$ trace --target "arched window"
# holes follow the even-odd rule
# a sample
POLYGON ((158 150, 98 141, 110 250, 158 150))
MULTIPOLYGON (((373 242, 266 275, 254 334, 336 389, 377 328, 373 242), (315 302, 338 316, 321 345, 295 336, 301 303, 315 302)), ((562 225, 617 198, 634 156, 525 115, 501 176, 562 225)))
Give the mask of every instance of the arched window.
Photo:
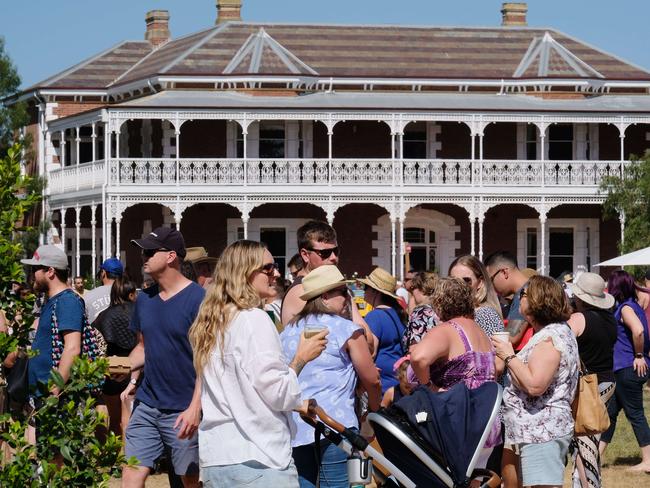
POLYGON ((414 269, 420 271, 433 271, 437 268, 436 255, 437 246, 436 241, 436 235, 435 231, 421 227, 408 227, 404 229, 404 242, 410 246, 410 251, 406 265, 406 269, 414 269))

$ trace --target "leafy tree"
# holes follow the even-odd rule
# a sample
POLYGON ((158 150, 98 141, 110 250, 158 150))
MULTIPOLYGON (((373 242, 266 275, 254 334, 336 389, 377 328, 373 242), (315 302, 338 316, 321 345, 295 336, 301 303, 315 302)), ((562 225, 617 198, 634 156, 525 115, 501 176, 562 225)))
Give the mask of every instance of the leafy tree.
POLYGON ((34 190, 37 180, 27 175, 21 175, 20 157, 22 145, 16 144, 8 149, 6 156, 0 159, 0 308, 6 313, 8 321, 13 329, 13 334, 0 336, 0 357, 4 358, 10 352, 14 351, 19 347, 23 348, 29 345, 29 332, 34 320, 32 312, 34 296, 14 293, 13 284, 24 282, 24 270, 19 261, 25 256, 19 235, 29 229, 20 226, 26 214, 33 209, 40 200, 40 192, 34 190))
MULTIPOLYGON (((3 157, 8 149, 13 144, 15 132, 21 127, 25 125, 28 120, 27 107, 24 102, 8 105, 0 104, 0 157, 3 157)), ((0 37, 0 100, 12 95, 18 91, 21 81, 16 68, 9 56, 5 51, 4 42, 4 38, 0 37)))
POLYGON ((0 486, 33 487, 47 486, 52 488, 75 487, 107 487, 111 477, 118 476, 123 464, 136 465, 135 458, 128 461, 121 452, 121 439, 111 432, 98 437, 98 433, 106 431, 106 417, 95 409, 95 400, 88 393, 88 385, 98 384, 106 374, 108 362, 104 359, 92 362, 78 357, 72 365, 70 380, 65 384, 59 373, 53 370, 49 387, 56 385, 62 392, 57 396, 47 396, 41 407, 24 420, 15 420, 6 415, 0 418, 6 427, 0 437, 16 452, 13 459, 0 470, 0 486), (39 436, 36 446, 25 441, 28 425, 33 420, 38 427, 39 436))
MULTIPOLYGON (((621 211, 625 214, 625 225, 624 240, 619 246, 619 250, 623 253, 629 252, 650 246, 650 150, 641 158, 633 158, 630 164, 625 167, 625 174, 623 178, 617 177, 609 177, 601 184, 601 192, 606 193, 607 197, 604 203, 605 218, 618 217, 621 211)), ((632 273, 638 277, 645 272, 645 268, 639 267, 631 267, 632 273)))

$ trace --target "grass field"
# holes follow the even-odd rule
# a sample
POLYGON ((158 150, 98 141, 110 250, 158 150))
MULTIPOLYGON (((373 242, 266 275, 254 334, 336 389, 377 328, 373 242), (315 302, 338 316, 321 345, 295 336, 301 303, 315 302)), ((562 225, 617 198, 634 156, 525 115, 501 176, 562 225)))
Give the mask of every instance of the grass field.
MULTIPOLYGON (((614 437, 604 456, 603 481, 603 488, 641 488, 645 486, 650 486, 650 474, 629 472, 626 468, 640 462, 640 453, 637 443, 630 425, 621 411, 614 437)), ((151 477, 146 484, 147 488, 165 488, 170 487, 165 474, 151 477)), ((644 402, 646 417, 650 420, 650 391, 646 389, 644 397, 644 402)), ((571 486, 570 479, 572 466, 570 464, 566 469, 565 486, 571 486)), ((109 487, 116 488, 120 486, 119 480, 114 480, 109 487)))

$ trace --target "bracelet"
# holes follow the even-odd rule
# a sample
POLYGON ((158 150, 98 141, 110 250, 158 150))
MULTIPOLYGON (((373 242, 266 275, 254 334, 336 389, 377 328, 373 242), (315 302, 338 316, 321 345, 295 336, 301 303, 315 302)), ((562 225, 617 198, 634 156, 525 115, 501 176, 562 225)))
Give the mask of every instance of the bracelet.
POLYGON ((504 359, 505 366, 506 368, 509 366, 509 362, 513 359, 517 357, 517 355, 516 354, 512 354, 504 359))

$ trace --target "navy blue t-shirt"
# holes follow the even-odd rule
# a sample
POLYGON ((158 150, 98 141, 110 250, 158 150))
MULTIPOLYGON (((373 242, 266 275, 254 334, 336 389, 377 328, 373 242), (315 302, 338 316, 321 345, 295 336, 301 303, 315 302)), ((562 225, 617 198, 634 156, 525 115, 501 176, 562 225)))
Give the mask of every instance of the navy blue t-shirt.
POLYGON ((365 320, 371 330, 378 340, 378 349, 375 361, 376 365, 380 370, 380 374, 383 392, 399 383, 393 370, 394 363, 402 356, 403 352, 401 342, 405 329, 396 311, 391 308, 389 309, 380 308, 372 311, 365 316, 365 320))
POLYGON ((167 300, 160 299, 158 284, 146 289, 138 295, 131 321, 131 329, 143 334, 145 354, 144 379, 136 394, 136 399, 152 407, 162 410, 184 411, 189 405, 193 394, 196 378, 191 347, 188 336, 188 331, 195 319, 206 291, 196 283, 192 283, 167 300))
POLYGON ((54 304, 56 303, 56 314, 60 333, 68 331, 82 332, 84 320, 84 311, 83 301, 79 299, 71 289, 67 289, 51 297, 42 307, 35 338, 32 344, 32 349, 38 351, 38 355, 30 358, 28 369, 30 387, 34 387, 39 383, 47 383, 52 369, 52 325, 54 304))

